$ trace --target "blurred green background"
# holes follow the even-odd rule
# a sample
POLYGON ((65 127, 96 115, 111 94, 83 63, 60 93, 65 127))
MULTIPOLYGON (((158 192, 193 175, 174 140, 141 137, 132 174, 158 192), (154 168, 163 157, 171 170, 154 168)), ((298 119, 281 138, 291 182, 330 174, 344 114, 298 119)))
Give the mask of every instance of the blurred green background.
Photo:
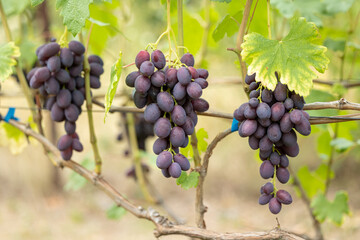
MULTIPOLYGON (((127 214, 108 212, 114 205, 109 198, 89 184, 81 185, 82 180, 73 176, 69 170, 56 170, 45 156, 42 147, 33 140, 30 145, 25 138, 10 141, 1 122, 0 155, 0 239, 154 239, 152 224, 127 214)), ((259 188, 264 182, 258 174, 259 162, 254 151, 248 147, 247 139, 240 138, 236 132, 218 144, 211 159, 209 170, 205 185, 205 205, 209 206, 205 218, 208 229, 224 232, 234 231, 241 232, 272 229, 277 224, 275 218, 265 206, 258 205, 259 188)), ((189 1, 184 1, 184 33, 185 45, 194 56, 198 65, 210 70, 209 86, 202 96, 210 102, 210 109, 230 113, 248 99, 240 83, 240 70, 236 54, 225 49, 234 47, 245 1, 234 0, 229 3, 222 1, 189 1)), ((328 47, 327 55, 330 60, 329 69, 318 79, 336 82, 333 86, 316 84, 306 102, 337 100, 341 96, 352 102, 359 102, 359 88, 344 89, 339 81, 360 82, 359 54, 360 46, 359 29, 360 1, 296 1, 272 0, 272 34, 274 39, 281 39, 289 30, 288 20, 294 16, 301 16, 316 23, 321 37, 318 41, 328 47)), ((111 4, 98 1, 90 5, 90 18, 108 24, 104 27, 94 24, 92 29, 89 52, 103 56, 105 67, 101 89, 92 92, 97 96, 105 95, 110 81, 110 69, 122 50, 124 64, 132 63, 138 51, 155 41, 166 28, 166 6, 158 0, 113 0, 111 4)), ((335 175, 330 187, 328 196, 331 201, 339 189, 348 192, 351 215, 344 217, 343 225, 339 227, 328 221, 323 224, 323 231, 326 239, 360 239, 360 185, 359 130, 357 122, 340 124, 338 137, 352 143, 344 147, 333 142, 334 125, 315 126, 310 137, 299 137, 300 153, 298 157, 291 159, 292 169, 296 171, 307 166, 310 172, 315 170, 332 156, 334 160, 333 168, 335 175)), ((26 0, 4 0, 4 5, 15 42, 21 49, 21 62, 25 72, 31 69, 36 59, 35 49, 50 37, 60 38, 64 30, 61 17, 55 9, 55 1, 48 1, 33 9, 26 0)), ((147 206, 135 181, 124 174, 132 165, 132 156, 123 154, 130 149, 126 140, 117 141, 117 135, 123 131, 120 113, 110 114, 104 124, 102 111, 94 112, 96 132, 103 162, 103 175, 121 192, 136 203, 147 206)), ((188 224, 194 225, 194 211, 195 189, 185 190, 180 188, 173 179, 165 179, 154 164, 155 156, 152 152, 153 137, 146 142, 148 154, 143 154, 142 160, 150 166, 149 178, 170 209, 188 224)), ((312 222, 306 207, 299 197, 294 197, 294 204, 284 207, 278 217, 281 227, 295 232, 313 234, 312 222)), ((1 84, 0 111, 4 115, 8 106, 27 107, 26 101, 14 76, 1 84)), ((73 159, 78 162, 91 162, 93 157, 91 148, 86 114, 82 114, 78 120, 77 129, 85 150, 74 155, 73 159)), ((204 128, 208 133, 210 141, 220 132, 230 127, 232 121, 200 116, 197 129, 204 128)), ((249 30, 267 36, 266 0, 259 0, 249 30)), ((64 133, 63 124, 50 124, 49 114, 45 111, 43 115, 47 136, 56 138, 64 133)), ((132 92, 124 83, 125 76, 136 68, 130 67, 123 71, 118 91, 128 96, 132 92)), ((310 112, 311 116, 344 114, 350 111, 327 110, 310 112)), ((172 0, 172 27, 177 35, 177 2, 172 0)), ((15 115, 25 122, 30 115, 30 111, 18 109, 15 115)), ((128 100, 123 96, 114 100, 113 106, 122 104, 128 100)), ((283 187, 296 196, 295 190, 289 183, 283 187)), ((87 21, 83 33, 85 37, 88 32, 92 22, 87 21)), ((167 50, 167 43, 164 39, 159 45, 159 49, 167 50)), ((6 42, 1 24, 0 44, 6 42)), ((162 239, 188 239, 180 236, 169 236, 162 239)), ((158 207, 159 211, 166 214, 162 208, 158 207)))

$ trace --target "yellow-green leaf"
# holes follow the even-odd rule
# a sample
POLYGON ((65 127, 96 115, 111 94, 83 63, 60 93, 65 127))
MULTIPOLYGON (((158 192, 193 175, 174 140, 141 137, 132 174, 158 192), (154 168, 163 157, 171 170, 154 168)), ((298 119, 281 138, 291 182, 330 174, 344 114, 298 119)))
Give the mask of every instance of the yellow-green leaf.
MULTIPOLYGON (((314 171, 310 171, 308 167, 309 166, 304 166, 298 170, 297 175, 300 182, 308 198, 312 199, 316 194, 324 192, 326 187, 326 179, 327 175, 328 167, 326 164, 322 164, 314 171)), ((334 176, 334 175, 333 171, 330 171, 330 178, 331 180, 334 176)))
POLYGON ((31 6, 34 7, 42 3, 44 0, 31 0, 31 6))
POLYGON ((18 47, 16 46, 14 42, 9 42, 9 43, 1 45, 0 46, 0 82, 1 82, 8 78, 12 73, 13 72, 12 67, 16 65, 17 62, 16 62, 15 58, 20 56, 20 51, 18 47))
POLYGON ((241 54, 244 60, 249 64, 248 71, 249 75, 256 72, 256 79, 269 89, 274 90, 277 83, 275 72, 279 73, 281 82, 288 85, 289 89, 303 96, 308 95, 312 86, 312 81, 316 76, 314 69, 321 73, 326 71, 329 60, 325 55, 326 47, 315 44, 319 36, 318 31, 314 23, 308 22, 303 18, 293 18, 290 23, 290 32, 281 40, 270 40, 257 33, 252 33, 245 36, 241 54))
MULTIPOLYGON (((2 138, 0 138, 0 146, 3 146, 9 149, 12 154, 18 154, 22 152, 28 145, 29 142, 36 146, 37 142, 38 141, 35 141, 31 138, 29 138, 21 131, 10 124, 3 121, 1 122, 0 123, 0 136, 2 136, 2 138)), ((32 117, 29 117, 28 122, 29 127, 36 131, 36 124, 33 122, 32 117)))
MULTIPOLYGON (((196 133, 196 135, 198 143, 197 145, 198 149, 200 155, 206 151, 208 144, 206 140, 204 139, 208 139, 208 134, 204 128, 200 128, 196 133)), ((184 148, 180 148, 180 153, 184 155, 185 157, 189 158, 189 160, 193 159, 193 149, 191 143, 191 136, 189 136, 189 144, 184 148)))
POLYGON ((108 88, 107 92, 105 96, 105 110, 104 123, 106 119, 106 118, 112 104, 117 88, 120 78, 122 70, 122 52, 120 52, 118 60, 115 62, 111 69, 111 73, 110 84, 108 88))
POLYGON ((201 154, 206 151, 208 144, 206 140, 204 139, 208 139, 208 134, 204 128, 202 128, 198 130, 196 134, 198 142, 198 146, 199 154, 201 154))

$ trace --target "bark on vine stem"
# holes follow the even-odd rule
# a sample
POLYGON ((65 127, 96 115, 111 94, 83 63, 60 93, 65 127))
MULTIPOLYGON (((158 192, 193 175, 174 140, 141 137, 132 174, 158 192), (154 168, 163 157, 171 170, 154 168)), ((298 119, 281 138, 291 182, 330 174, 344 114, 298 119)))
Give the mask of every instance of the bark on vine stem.
POLYGON ((168 235, 180 235, 202 239, 229 240, 239 240, 243 239, 252 240, 288 239, 295 240, 306 239, 306 240, 310 239, 309 236, 296 234, 291 232, 276 228, 269 231, 265 231, 244 233, 221 233, 209 230, 183 225, 177 225, 168 220, 168 217, 160 215, 157 211, 150 207, 146 210, 141 206, 137 206, 126 198, 102 176, 88 170, 72 160, 66 161, 62 160, 59 150, 46 138, 42 135, 37 133, 22 123, 11 119, 8 123, 21 131, 25 134, 34 138, 50 151, 51 151, 56 159, 57 167, 62 168, 66 167, 74 171, 85 178, 88 181, 111 198, 117 205, 122 207, 139 219, 144 219, 153 223, 155 227, 154 234, 157 237, 168 235))

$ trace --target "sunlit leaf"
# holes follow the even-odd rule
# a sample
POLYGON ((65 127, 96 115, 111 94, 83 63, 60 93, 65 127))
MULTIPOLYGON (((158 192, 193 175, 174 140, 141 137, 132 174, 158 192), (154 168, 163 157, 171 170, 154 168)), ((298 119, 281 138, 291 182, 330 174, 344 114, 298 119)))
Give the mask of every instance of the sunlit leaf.
POLYGON ((190 160, 193 159, 193 151, 191 143, 191 136, 189 136, 189 144, 184 148, 180 148, 180 153, 182 154, 190 160))
MULTIPOLYGON (((23 132, 9 124, 1 120, 0 125, 0 136, 2 136, 0 139, 0 146, 3 146, 9 149, 12 154, 18 154, 20 153, 28 146, 29 142, 33 145, 37 145, 39 143, 32 138, 28 138, 23 132)), ((35 131, 37 131, 36 126, 36 125, 32 119, 32 117, 29 117, 28 122, 27 122, 29 127, 35 131)))
POLYGON ((111 107, 114 97, 116 93, 117 88, 120 78, 122 70, 122 52, 120 52, 118 60, 115 62, 111 69, 110 85, 109 86, 107 92, 105 96, 105 111, 104 122, 105 122, 107 115, 111 107))
POLYGON ((5 80, 11 75, 13 70, 12 69, 13 66, 17 64, 15 58, 20 56, 20 52, 18 47, 13 43, 15 42, 9 42, 9 43, 1 45, 0 46, 0 82, 4 81, 5 80))
POLYGON ((91 30, 91 36, 89 43, 89 47, 93 53, 101 55, 109 39, 110 38, 118 34, 122 34, 118 27, 118 21, 115 9, 116 10, 120 3, 119 2, 115 2, 111 4, 107 3, 99 4, 91 4, 89 8, 90 10, 90 17, 86 23, 85 28, 89 31, 91 30))
POLYGON ((200 128, 196 133, 197 138, 198 142, 198 146, 199 154, 201 154, 206 151, 208 144, 206 140, 204 139, 208 139, 208 134, 204 128, 200 128))
POLYGON ((312 86, 312 81, 316 76, 312 68, 322 73, 326 70, 329 60, 325 55, 326 49, 325 47, 314 44, 318 37, 318 33, 314 24, 308 22, 303 18, 295 18, 290 23, 291 27, 287 36, 279 41, 266 39, 261 35, 256 33, 252 33, 245 36, 245 41, 242 45, 243 50, 241 54, 244 59, 249 65, 248 70, 249 74, 256 73, 257 81, 259 81, 267 88, 274 90, 277 83, 275 72, 280 73, 280 82, 287 84, 289 89, 303 96, 308 95, 312 86))

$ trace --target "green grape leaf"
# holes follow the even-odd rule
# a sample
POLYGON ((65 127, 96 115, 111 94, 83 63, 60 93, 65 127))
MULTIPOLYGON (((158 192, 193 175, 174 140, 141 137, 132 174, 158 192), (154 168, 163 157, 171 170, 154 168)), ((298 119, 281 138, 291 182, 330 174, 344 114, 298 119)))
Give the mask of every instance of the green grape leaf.
POLYGON ((225 3, 229 3, 233 0, 212 0, 210 1, 217 2, 225 3))
POLYGON ((317 151, 319 155, 320 158, 324 160, 328 160, 331 155, 332 150, 331 147, 330 143, 332 139, 328 130, 327 129, 323 131, 322 132, 318 137, 317 140, 317 151))
POLYGON ((23 13, 30 5, 30 1, 26 0, 2 0, 2 2, 5 14, 9 17, 13 15, 15 15, 23 13))
MULTIPOLYGON (((337 100, 336 96, 335 96, 328 91, 316 89, 312 89, 311 88, 310 93, 305 99, 306 102, 328 102, 337 100)), ((324 110, 308 110, 307 112, 312 116, 326 116, 337 115, 337 110, 335 109, 328 109, 324 110)))
POLYGON ((284 16, 286 18, 292 18, 295 14, 295 13, 299 12, 301 16, 306 18, 309 21, 314 22, 317 26, 322 26, 322 21, 319 17, 320 13, 324 12, 324 6, 322 2, 323 1, 315 0, 305 0, 307 1, 301 0, 271 0, 271 4, 276 8, 279 10, 280 14, 284 16))
POLYGON ((114 97, 116 93, 117 88, 120 78, 122 70, 122 52, 120 52, 118 60, 115 62, 111 69, 110 85, 109 86, 107 92, 105 96, 105 111, 104 122, 105 122, 107 115, 111 107, 114 97))
POLYGON ((101 4, 91 4, 89 8, 90 10, 90 17, 86 23, 85 27, 89 32, 91 27, 92 27, 91 35, 97 37, 91 37, 89 43, 89 47, 94 54, 101 55, 107 43, 109 38, 115 36, 120 33, 122 34, 118 26, 117 11, 114 11, 119 7, 120 3, 119 2, 115 2, 111 4, 107 3, 101 4))
POLYGON ((17 62, 16 62, 15 58, 20 56, 20 51, 18 47, 16 46, 14 42, 9 42, 9 43, 1 45, 0 46, 0 82, 4 81, 6 79, 11 75, 13 71, 12 66, 15 66, 17 62))
POLYGON ((347 139, 343 138, 335 138, 337 139, 333 139, 330 144, 332 145, 330 146, 334 146, 335 150, 339 152, 343 152, 347 150, 351 147, 355 145, 356 145, 356 143, 347 139))
MULTIPOLYGON (((208 139, 208 134, 204 128, 200 128, 196 133, 197 138, 198 142, 198 150, 200 155, 204 152, 206 151, 208 144, 206 140, 204 139, 208 139)), ((189 159, 190 161, 193 157, 193 151, 191 143, 191 136, 189 136, 189 144, 184 148, 180 148, 180 153, 184 155, 186 157, 191 159, 189 159)))
MULTIPOLYGON (((67 183, 65 184, 64 189, 67 191, 75 191, 79 190, 85 186, 87 182, 87 180, 76 172, 72 172, 67 183)), ((93 161, 89 158, 85 158, 81 163, 81 165, 87 169, 93 169, 94 167, 94 161, 93 161)))
MULTIPOLYGON (((198 20, 202 20, 194 17, 196 16, 188 11, 184 11, 184 15, 183 24, 187 28, 184 28, 184 46, 186 46, 192 54, 196 54, 199 50, 202 44, 201 40, 204 32, 204 29, 198 20)), ((176 26, 173 27, 176 28, 176 26)))
POLYGON ((33 7, 37 7, 35 6, 42 4, 40 3, 44 2, 44 0, 31 0, 31 6, 33 7))
POLYGON ((347 12, 353 4, 354 2, 354 0, 325 0, 323 3, 325 7, 326 13, 326 14, 331 15, 342 12, 347 12))
MULTIPOLYGON (((0 136, 7 136, 5 137, 0 138, 0 146, 4 146, 8 148, 12 154, 18 154, 22 152, 29 143, 30 142, 35 145, 37 144, 37 141, 32 140, 32 138, 28 138, 24 133, 10 124, 7 123, 3 121, 1 122, 0 123, 0 136)), ((29 117, 28 122, 27 122, 31 129, 32 128, 35 132, 36 130, 36 125, 32 119, 32 117, 29 117)))
POLYGON ((242 11, 238 11, 234 16, 232 16, 229 14, 226 15, 218 24, 214 30, 212 34, 213 39, 217 42, 224 38, 225 36, 225 34, 229 37, 233 36, 238 31, 239 27, 238 25, 241 20, 242 15, 242 11))
POLYGON ((57 0, 56 3, 56 10, 60 9, 60 15, 63 16, 63 21, 64 25, 66 25, 69 31, 70 32, 75 36, 78 34, 85 25, 85 21, 90 15, 89 8, 90 0, 57 0))
POLYGON ((109 208, 106 212, 107 217, 108 219, 117 220, 121 219, 127 212, 123 207, 120 207, 116 205, 113 205, 113 206, 109 208))
POLYGON ((334 83, 331 89, 331 91, 334 95, 341 96, 345 95, 348 91, 348 89, 343 86, 343 85, 339 83, 335 83, 335 85, 334 83))
POLYGON ((350 215, 350 212, 348 202, 348 195, 346 192, 342 191, 338 191, 335 196, 335 197, 333 201, 329 201, 323 194, 318 195, 317 197, 312 200, 311 205, 312 208, 317 220, 321 222, 323 222, 327 219, 340 226, 342 224, 344 217, 344 215, 350 215))
POLYGON ((37 44, 33 41, 27 40, 26 39, 21 41, 20 48, 21 55, 19 59, 19 60, 24 68, 28 67, 30 70, 35 63, 37 59, 35 52, 37 44))
POLYGON ((91 17, 88 19, 86 19, 92 23, 96 24, 96 25, 104 27, 102 26, 109 26, 110 24, 109 23, 105 23, 101 21, 95 19, 91 17))
POLYGON ((343 52, 345 50, 345 46, 346 42, 345 40, 335 40, 331 38, 326 38, 323 44, 328 48, 334 51, 339 51, 343 52))
POLYGON ((245 36, 241 54, 243 58, 249 65, 248 70, 249 74, 256 73, 256 79, 269 89, 274 90, 277 83, 277 79, 274 73, 276 72, 280 73, 280 82, 287 84, 289 89, 303 96, 308 95, 312 86, 312 80, 316 75, 311 67, 314 67, 318 72, 323 73, 327 68, 329 60, 325 55, 326 47, 320 46, 314 43, 318 37, 318 33, 314 24, 308 22, 303 18, 293 18, 290 23, 290 32, 280 41, 267 39, 258 33, 252 33, 245 36))
POLYGON ((276 8, 277 8, 282 15, 287 18, 291 18, 298 13, 303 17, 304 17, 309 21, 314 22, 318 26, 323 26, 321 15, 333 15, 337 13, 343 12, 347 12, 353 4, 354 0, 325 0, 321 1, 317 0, 271 0, 271 4, 276 8))
POLYGON ((208 144, 206 140, 204 139, 208 139, 208 134, 204 128, 200 128, 196 133, 197 138, 198 142, 198 148, 200 156, 203 152, 205 152, 206 151, 208 144))
MULTIPOLYGON (((337 137, 339 138, 343 138, 348 140, 353 141, 354 137, 353 138, 352 132, 358 129, 358 123, 354 121, 349 121, 347 122, 342 122, 342 123, 337 125, 338 130, 338 134, 337 137)), ((331 124, 331 125, 334 131, 336 127, 336 125, 335 124, 331 124)), ((344 114, 346 114, 345 112, 344 114)))
POLYGON ((180 153, 182 154, 190 160, 194 159, 193 158, 193 151, 191 143, 191 136, 189 136, 189 144, 184 148, 180 148, 180 153))
MULTIPOLYGON (((297 175, 300 182, 307 196, 311 199, 320 192, 321 193, 325 192, 324 191, 326 186, 325 185, 327 173, 328 166, 326 164, 322 164, 314 171, 310 171, 308 167, 309 166, 304 166, 298 170, 297 175)), ((334 174, 332 170, 330 173, 330 179, 334 177, 334 174)))
POLYGON ((91 3, 100 3, 105 2, 112 3, 112 0, 90 0, 91 3))
POLYGON ((184 171, 182 171, 182 173, 180 177, 176 180, 177 185, 181 185, 182 188, 186 190, 197 187, 199 179, 199 173, 194 171, 189 174, 189 175, 184 171))
POLYGON ((12 139, 16 141, 16 142, 20 142, 22 138, 26 137, 25 136, 24 133, 15 127, 10 124, 3 122, 2 126, 5 131, 7 139, 12 139))

